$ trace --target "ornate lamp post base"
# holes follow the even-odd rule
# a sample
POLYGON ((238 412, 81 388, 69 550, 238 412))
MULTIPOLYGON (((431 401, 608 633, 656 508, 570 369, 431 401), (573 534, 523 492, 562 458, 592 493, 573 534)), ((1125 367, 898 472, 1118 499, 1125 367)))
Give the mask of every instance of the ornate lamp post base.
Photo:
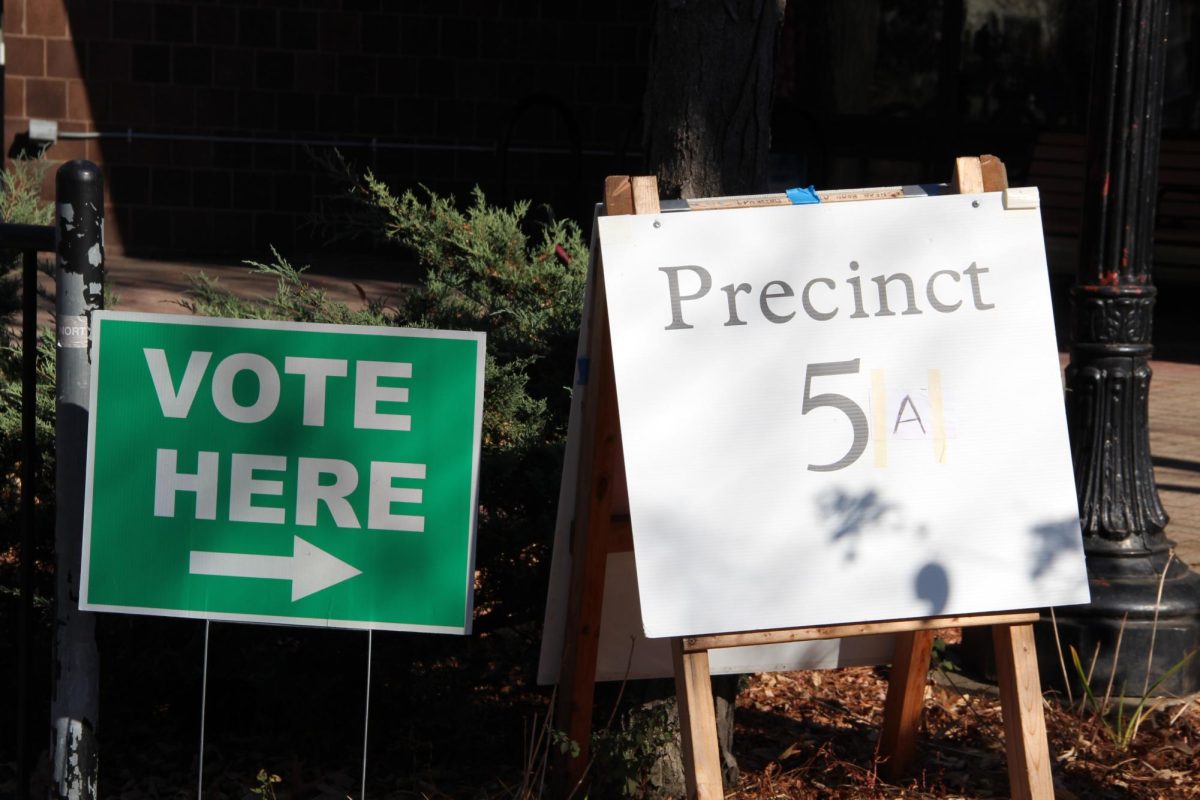
MULTIPOLYGON (((1200 692, 1200 655, 1189 658, 1200 646, 1200 578, 1183 563, 1169 558, 1171 544, 1164 534, 1168 519, 1157 494, 1149 445, 1148 408, 1154 294, 1152 269, 1168 0, 1104 0, 1096 5, 1097 29, 1091 89, 1084 209, 1079 269, 1072 295, 1071 361, 1066 374, 1066 403, 1092 603, 1058 610, 1058 636, 1064 654, 1074 647, 1095 692, 1140 697, 1181 661, 1187 661, 1151 692, 1155 695, 1200 692)), ((1059 661, 1054 629, 1045 618, 1038 635, 1045 676, 1061 681, 1061 672, 1048 668, 1059 661)), ((1067 655, 1069 680, 1079 681, 1067 655)))
MULTIPOLYGON (((1105 556, 1089 552, 1087 562, 1092 601, 1089 605, 1056 610, 1058 636, 1068 678, 1077 688, 1081 679, 1073 666, 1068 646, 1076 648, 1085 675, 1092 674, 1091 691, 1103 695, 1111 677, 1112 696, 1141 698, 1144 694, 1181 696, 1200 692, 1200 587, 1200 576, 1174 558, 1167 566, 1168 550, 1166 546, 1149 553, 1105 556), (1192 653, 1186 663, 1155 687, 1156 682, 1192 653)), ((1061 671, 1050 668, 1060 657, 1050 617, 1046 616, 1035 628, 1043 677, 1048 683, 1061 684, 1061 671)))
MULTIPOLYGON (((1148 283, 1148 274, 1130 275, 1114 271, 1099 281, 1080 282, 1072 290, 1073 317, 1071 359, 1066 375, 1066 409, 1070 429, 1092 601, 1089 605, 1056 609, 1058 641, 1048 615, 1038 627, 1038 652, 1045 666, 1058 662, 1060 642, 1069 680, 1079 682, 1067 647, 1077 650, 1085 675, 1092 675, 1091 689, 1102 695, 1110 684, 1114 696, 1141 697, 1181 661, 1187 661, 1152 691, 1155 695, 1200 693, 1200 655, 1188 657, 1200 648, 1200 576, 1170 554, 1172 543, 1163 532, 1169 520, 1157 493, 1149 444, 1148 419, 1152 317, 1156 289, 1148 283)), ((1043 676, 1061 683, 1062 670, 1043 669, 1043 676)))

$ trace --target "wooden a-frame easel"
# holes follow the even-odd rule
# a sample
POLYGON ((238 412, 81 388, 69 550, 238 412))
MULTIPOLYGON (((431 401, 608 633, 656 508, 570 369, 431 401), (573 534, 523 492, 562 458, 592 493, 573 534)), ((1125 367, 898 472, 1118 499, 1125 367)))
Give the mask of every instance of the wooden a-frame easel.
MULTIPOLYGON (((724 797, 707 651, 720 648, 890 633, 897 635, 878 751, 887 776, 895 778, 905 773, 914 755, 934 632, 943 628, 985 626, 992 627, 1005 732, 1010 786, 1014 800, 1051 800, 1053 789, 1032 625, 1040 616, 1035 610, 1009 613, 909 619, 831 626, 721 634, 674 639, 672 646, 688 797, 709 800, 724 797)), ((607 555, 633 549, 602 269, 598 258, 592 276, 588 359, 574 522, 571 542, 572 564, 564 643, 555 712, 555 725, 580 747, 579 756, 568 760, 559 776, 559 796, 583 796, 576 790, 587 778, 595 680, 607 555)), ((661 208, 654 177, 609 176, 604 187, 606 215, 659 213, 661 208)), ((1005 166, 997 157, 986 156, 957 158, 954 188, 961 194, 1008 189, 1005 166)), ((790 202, 781 194, 691 202, 692 210, 778 205, 790 202)), ((900 192, 872 191, 829 195, 823 202, 888 198, 900 192)))

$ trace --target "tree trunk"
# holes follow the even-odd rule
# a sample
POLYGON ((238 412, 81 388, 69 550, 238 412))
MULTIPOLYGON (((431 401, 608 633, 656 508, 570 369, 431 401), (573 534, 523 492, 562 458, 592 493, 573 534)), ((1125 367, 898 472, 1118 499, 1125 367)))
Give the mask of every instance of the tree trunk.
POLYGON ((776 41, 787 0, 659 0, 656 13, 655 34, 644 100, 645 140, 649 171, 657 175, 662 196, 687 198, 760 192, 765 190, 770 139, 770 114, 776 41))
MULTIPOLYGON (((766 191, 772 92, 777 39, 787 0, 659 0, 656 11, 655 33, 644 100, 645 140, 648 171, 657 176, 661 196, 689 198, 756 193, 766 191)), ((658 749, 657 761, 642 779, 644 796, 679 797, 684 790, 673 682, 655 682, 639 688, 641 703, 624 722, 629 730, 645 730, 646 719, 666 726, 670 743, 658 749), (666 720, 658 710, 664 703, 669 707, 666 720)), ((719 676, 713 680, 719 742, 726 786, 736 781, 737 767, 732 751, 733 715, 738 676, 719 676)), ((655 740, 665 732, 651 734, 655 740)))

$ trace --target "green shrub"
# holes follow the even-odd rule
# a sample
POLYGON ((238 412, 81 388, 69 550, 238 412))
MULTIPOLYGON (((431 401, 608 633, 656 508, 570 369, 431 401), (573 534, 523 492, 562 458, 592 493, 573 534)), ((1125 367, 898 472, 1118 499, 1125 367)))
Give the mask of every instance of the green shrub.
POLYGON ((248 263, 278 279, 275 296, 257 301, 240 300, 205 278, 194 284, 186 305, 196 314, 354 324, 373 324, 486 331, 487 341, 477 556, 479 587, 476 598, 477 631, 516 626, 530 638, 539 626, 570 398, 570 389, 588 254, 577 225, 553 221, 527 234, 529 205, 521 202, 508 209, 490 206, 477 188, 465 209, 433 192, 396 194, 369 173, 351 186, 358 210, 357 225, 373 224, 376 235, 404 246, 424 271, 423 281, 402 296, 396 309, 375 305, 355 311, 306 283, 298 270, 276 252, 272 263, 248 263), (555 256, 560 247, 566 259, 555 256))
MULTIPOLYGON (((19 540, 22 455, 21 395, 22 350, 20 334, 11 326, 19 326, 21 286, 21 253, 11 250, 0 250, 0 552, 8 551, 19 540)), ((52 548, 54 511, 53 492, 54 478, 55 360, 53 333, 47 329, 40 332, 37 360, 36 431, 37 448, 41 455, 36 477, 36 504, 35 558, 44 561, 52 548)), ((42 225, 53 224, 53 205, 41 199, 40 191, 47 168, 45 161, 16 159, 0 175, 0 223, 42 225)), ((15 569, 13 575, 6 575, 3 584, 15 586, 15 569)), ((48 587, 38 585, 37 592, 44 595, 48 587)), ((39 573, 41 578, 48 584, 48 576, 39 573)))
MULTIPOLYGON (((39 225, 51 225, 54 220, 53 204, 43 201, 40 194, 41 188, 48 166, 45 161, 38 159, 14 159, 7 170, 0 172, 0 223, 39 225)), ((20 308, 20 272, 21 256, 18 251, 4 250, 0 252, 0 322, 7 326, 13 322, 13 316, 20 308)))

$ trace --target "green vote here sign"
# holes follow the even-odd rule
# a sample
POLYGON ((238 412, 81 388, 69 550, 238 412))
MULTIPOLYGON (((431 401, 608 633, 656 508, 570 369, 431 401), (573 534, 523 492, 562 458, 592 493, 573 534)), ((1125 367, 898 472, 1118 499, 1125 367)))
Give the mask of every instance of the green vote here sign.
POLYGON ((91 610, 338 627, 462 633, 470 631, 485 341, 482 333, 100 312, 93 316, 91 399, 80 607, 91 610))

